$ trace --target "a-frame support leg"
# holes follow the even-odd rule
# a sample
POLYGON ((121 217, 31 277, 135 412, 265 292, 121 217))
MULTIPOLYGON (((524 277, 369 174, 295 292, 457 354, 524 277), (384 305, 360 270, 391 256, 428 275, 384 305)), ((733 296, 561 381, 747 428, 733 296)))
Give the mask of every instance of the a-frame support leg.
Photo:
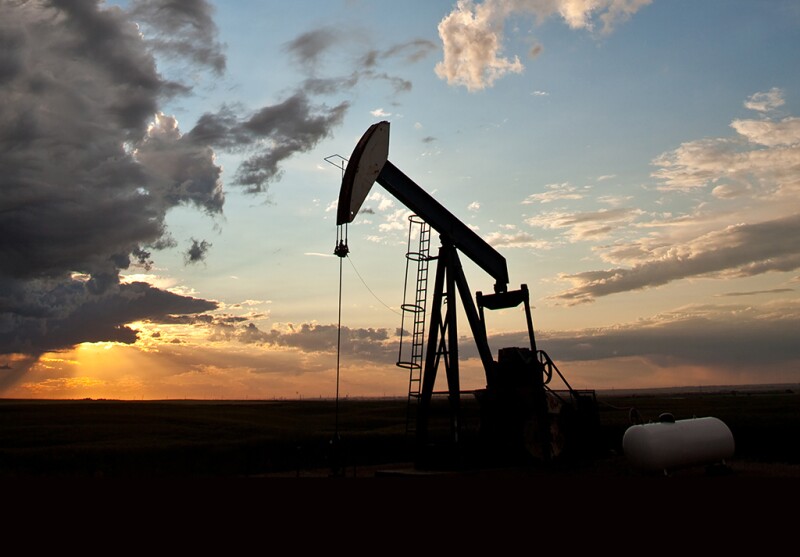
POLYGON ((431 309, 430 326, 427 343, 418 411, 417 415, 416 436, 418 446, 426 446, 428 438, 428 420, 433 389, 436 377, 436 369, 438 365, 438 340, 441 327, 441 309, 443 293, 444 276, 445 270, 441 260, 439 260, 435 277, 434 290, 431 309))
POLYGON ((451 433, 453 441, 458 442, 460 435, 460 387, 457 338, 457 309, 455 295, 455 278, 452 271, 452 266, 455 250, 454 246, 442 245, 439 252, 432 304, 431 316, 417 422, 417 443, 422 446, 427 445, 430 407, 439 363, 443 357, 447 379, 451 421, 451 433), (443 316, 442 307, 446 308, 443 316))

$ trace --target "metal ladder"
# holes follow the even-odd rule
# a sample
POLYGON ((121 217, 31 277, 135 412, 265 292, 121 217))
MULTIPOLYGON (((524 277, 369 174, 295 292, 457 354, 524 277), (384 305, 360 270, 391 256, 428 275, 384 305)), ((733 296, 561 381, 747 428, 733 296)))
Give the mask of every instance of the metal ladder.
POLYGON ((397 366, 409 370, 409 385, 406 424, 406 433, 412 433, 415 429, 416 422, 415 417, 421 390, 424 350, 428 273, 431 229, 430 225, 416 215, 410 215, 409 222, 408 250, 406 254, 406 273, 404 293, 404 300, 401 308, 403 312, 400 333, 400 345, 397 366), (408 283, 410 266, 411 262, 417 262, 416 282, 413 294, 413 301, 408 303, 408 283), (405 333, 406 316, 412 321, 410 353, 404 351, 403 337, 405 333), (418 250, 412 251, 411 245, 415 226, 418 230, 418 250))

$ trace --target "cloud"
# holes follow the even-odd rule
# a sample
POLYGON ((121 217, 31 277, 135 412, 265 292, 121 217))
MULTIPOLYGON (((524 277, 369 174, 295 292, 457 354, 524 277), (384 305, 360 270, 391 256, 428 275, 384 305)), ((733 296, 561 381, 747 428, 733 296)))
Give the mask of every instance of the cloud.
POLYGON ((186 134, 186 140, 193 145, 209 145, 223 150, 245 153, 246 157, 237 169, 233 183, 245 187, 247 193, 266 192, 270 184, 281 177, 280 163, 297 153, 309 150, 331 133, 333 127, 340 124, 349 106, 346 101, 330 108, 325 106, 312 106, 309 98, 304 92, 298 91, 279 103, 264 107, 248 115, 242 116, 232 106, 225 106, 215 113, 206 113, 201 116, 193 129, 186 134))
POLYGON ((174 58, 178 57, 190 60, 196 64, 210 67, 216 74, 222 74, 226 66, 226 60, 223 52, 224 46, 217 39, 217 29, 213 19, 214 9, 210 3, 204 0, 184 0, 180 2, 157 0, 134 0, 130 5, 129 10, 131 17, 144 28, 145 40, 150 48, 162 55, 174 58))
MULTIPOLYGON (((379 225, 379 232, 386 233, 392 231, 404 231, 409 229, 409 217, 413 214, 410 210, 403 208, 390 211, 385 211, 385 217, 384 222, 379 225)), ((384 236, 381 240, 386 241, 388 237, 384 236)))
POLYGON ((180 133, 177 120, 158 112, 148 127, 142 141, 137 144, 132 153, 135 160, 141 167, 147 179, 147 196, 161 200, 165 210, 169 207, 181 204, 189 204, 205 210, 209 214, 221 213, 224 203, 224 196, 221 178, 222 170, 215 162, 214 150, 207 144, 193 142, 191 136, 185 136, 180 133))
MULTIPOLYGON (((452 12, 443 18, 438 27, 443 47, 443 60, 436 64, 435 73, 451 85, 465 86, 470 92, 492 87, 495 81, 510 73, 521 73, 524 68, 517 55, 510 59, 502 54, 503 30, 506 20, 517 15, 533 15, 539 23, 551 17, 560 17, 571 29, 593 30, 598 19, 602 24, 601 33, 610 33, 616 23, 626 20, 644 6, 648 5, 652 0, 488 0, 480 2, 469 0, 459 0, 452 12)), ((538 55, 542 47, 538 44, 531 52, 532 57, 538 55)))
MULTIPOLYGON (((592 362, 592 366, 602 370, 625 361, 635 361, 638 377, 626 377, 625 382, 643 385, 653 382, 645 373, 654 369, 669 369, 670 385, 681 384, 680 372, 702 368, 712 370, 708 377, 728 377, 732 382, 743 383, 774 382, 776 377, 785 382, 797 382, 800 378, 797 365, 800 361, 800 352, 795 333, 800 326, 800 306, 798 302, 783 299, 759 307, 747 305, 692 305, 628 323, 605 327, 572 331, 537 331, 537 347, 546 351, 570 380, 575 377, 570 372, 581 362, 592 362)), ((489 339, 491 347, 529 346, 527 331, 520 331, 491 334, 489 339)), ((478 358, 477 350, 470 339, 462 338, 458 353, 463 358, 478 358)), ((697 384, 685 378, 686 384, 697 384)))
POLYGON ((381 363, 395 363, 398 347, 398 339, 392 336, 387 328, 352 328, 333 324, 325 325, 313 323, 291 324, 278 324, 268 331, 262 331, 252 322, 245 326, 236 328, 230 332, 232 338, 242 343, 285 348, 290 348, 309 353, 319 352, 332 354, 338 351, 343 355, 360 360, 381 363))
POLYGON ((173 315, 205 312, 217 308, 216 302, 183 296, 155 288, 146 283, 136 282, 122 285, 110 279, 101 292, 92 287, 91 281, 72 281, 40 280, 33 283, 5 283, 14 290, 6 290, 2 298, 2 312, 0 316, 0 353, 39 355, 45 352, 66 349, 83 342, 116 342, 128 344, 137 341, 137 333, 126 324, 136 321, 166 322, 174 319, 173 315))
POLYGON ((385 58, 400 57, 404 58, 409 63, 414 63, 419 61, 437 49, 436 45, 431 41, 423 39, 417 39, 391 46, 379 55, 385 58))
POLYGON ((762 290, 753 291, 737 292, 731 292, 719 295, 726 297, 737 297, 758 295, 769 294, 784 293, 793 292, 795 289, 787 288, 774 288, 776 289, 762 290))
POLYGON ((285 44, 285 50, 303 67, 312 72, 316 70, 322 58, 332 46, 344 40, 344 35, 334 27, 324 26, 304 33, 285 44))
POLYGON ((361 77, 358 72, 354 72, 349 75, 342 77, 331 77, 323 78, 315 77, 307 78, 301 86, 301 90, 307 93, 315 95, 331 95, 343 90, 348 90, 354 88, 358 83, 361 77))
POLYGON ((267 191, 269 184, 281 177, 280 164, 292 155, 310 150, 331 133, 333 127, 341 123, 350 105, 346 100, 333 107, 313 106, 305 92, 298 91, 281 102, 261 108, 248 116, 241 118, 229 107, 224 107, 217 114, 206 113, 199 120, 197 125, 188 134, 192 141, 209 144, 224 149, 250 153, 238 167, 233 184, 245 187, 247 193, 259 193, 267 191))
POLYGON ((560 184, 548 184, 544 187, 548 190, 542 193, 532 194, 522 201, 522 204, 545 203, 566 199, 581 199, 585 196, 578 192, 576 188, 568 183, 562 183, 560 184))
POLYGON ((186 259, 187 263, 196 263, 205 259, 207 253, 211 246, 209 242, 202 240, 199 241, 193 238, 191 239, 192 244, 186 253, 186 259))
POLYGON ((492 86, 495 81, 509 72, 521 73, 524 67, 516 55, 511 61, 501 56, 502 18, 494 14, 491 3, 473 6, 471 2, 459 2, 455 10, 441 21, 438 27, 444 50, 444 59, 435 66, 435 73, 451 85, 463 85, 471 92, 492 86))
POLYGON ((11 61, 0 92, 0 145, 4 154, 0 163, 3 191, 0 200, 0 275, 8 280, 26 280, 66 277, 73 272, 112 278, 129 266, 131 253, 145 255, 148 248, 160 249, 171 244, 164 222, 167 209, 180 204, 193 204, 215 214, 221 210, 222 199, 219 171, 209 151, 184 144, 174 120, 156 118, 159 103, 176 91, 174 87, 159 76, 153 60, 129 15, 118 9, 101 9, 93 3, 66 3, 57 8, 31 2, 0 5, 0 26, 13 37, 4 56, 11 61))
MULTIPOLYGON (((610 386, 607 374, 614 374, 617 383, 637 387, 713 384, 794 383, 799 381, 800 348, 796 341, 796 332, 800 324, 800 304, 795 300, 777 299, 763 306, 741 305, 692 305, 637 320, 612 326, 586 329, 553 331, 537 330, 536 347, 546 351, 574 387, 578 380, 595 388, 599 385, 610 386)), ((521 330, 489 333, 488 342, 494 351, 501 347, 530 347, 527 330, 521 330)), ((467 335, 459 337, 459 356, 463 370, 481 368, 475 341, 467 335)), ((524 323, 524 312, 519 311, 520 323, 524 323)), ((487 321, 491 324, 492 312, 488 312, 487 321)), ((553 378, 553 385, 559 384, 558 378, 553 378)))
POLYGON ((800 325, 800 308, 797 303, 783 300, 761 308, 749 306, 690 306, 636 323, 574 334, 566 333, 550 336, 540 343, 557 359, 567 361, 590 360, 636 356, 643 357, 659 366, 682 365, 705 365, 753 372, 752 365, 761 368, 779 364, 795 371, 800 355, 794 332, 800 325))
POLYGON ((778 121, 760 120, 734 120, 731 124, 732 128, 749 142, 755 145, 769 147, 792 146, 800 143, 800 118, 794 117, 788 117, 778 121))
POLYGON ((629 208, 614 208, 591 212, 570 213, 556 212, 543 213, 525 220, 526 224, 546 229, 557 229, 566 228, 569 239, 573 242, 584 240, 604 238, 616 230, 631 223, 642 211, 629 208))
MULTIPOLYGON (((651 175, 659 181, 658 188, 665 192, 695 192, 699 196, 705 191, 724 204, 700 204, 692 215, 671 216, 663 220, 637 224, 652 227, 664 227, 664 234, 655 233, 632 244, 618 243, 602 252, 603 259, 615 264, 625 261, 634 264, 629 268, 617 267, 563 277, 573 282, 574 287, 556 296, 559 300, 573 303, 590 301, 600 296, 661 285, 691 277, 713 276, 726 278, 752 276, 769 272, 789 272, 798 268, 800 249, 792 239, 798 232, 798 218, 795 201, 800 190, 800 119, 791 116, 778 119, 736 119, 731 124, 736 136, 688 141, 652 160, 658 169, 651 175)), ((783 103, 777 88, 766 93, 753 95, 748 103, 761 102, 750 107, 764 112, 783 103)))
POLYGON ((534 248, 538 250, 550 249, 552 247, 549 242, 537 239, 529 233, 523 232, 503 233, 496 232, 486 235, 485 240, 492 246, 499 249, 506 248, 534 248))
POLYGON ((780 88, 774 87, 766 92, 758 92, 752 95, 744 104, 745 107, 749 109, 761 112, 767 112, 784 105, 783 92, 780 88))
POLYGON ((417 63, 437 47, 429 40, 417 39, 393 45, 384 50, 370 49, 364 52, 362 33, 351 29, 336 28, 331 26, 323 26, 307 32, 288 42, 284 46, 285 51, 296 61, 300 69, 310 76, 303 84, 302 91, 314 94, 330 94, 352 89, 358 85, 361 79, 387 81, 396 94, 412 90, 412 83, 406 79, 377 70, 381 61, 393 58, 400 58, 407 63, 417 63), (344 48, 356 44, 356 70, 345 76, 320 78, 317 74, 326 57, 334 56, 343 57, 344 48))
POLYGON ((650 251, 648 260, 629 268, 618 268, 565 275, 561 277, 573 283, 574 287, 555 296, 554 299, 572 304, 590 302, 599 297, 617 293, 654 287, 690 277, 715 276, 746 277, 773 271, 790 271, 800 268, 800 245, 796 240, 800 235, 800 214, 752 224, 732 225, 697 237, 684 245, 668 245, 650 251))
POLYGON ((779 120, 763 119, 758 120, 746 119, 733 120, 731 126, 739 135, 731 138, 711 138, 686 142, 673 151, 666 152, 655 158, 651 163, 659 169, 651 174, 661 182, 661 189, 687 191, 705 187, 709 185, 724 186, 717 192, 722 197, 731 197, 744 189, 757 188, 762 196, 772 198, 795 196, 800 188, 800 117, 787 117, 779 120))
MULTIPOLYGON (((159 109, 165 102, 192 92, 192 87, 176 78, 185 70, 193 82, 209 71, 216 80, 225 70, 224 46, 219 42, 211 4, 204 0, 134 0, 124 9, 99 2, 0 2, 0 35, 4 47, 0 60, 0 188, 0 353, 35 356, 87 341, 135 342, 138 334, 126 323, 168 318, 163 313, 201 313, 217 308, 216 302, 165 291, 144 283, 120 281, 120 273, 134 266, 151 267, 153 252, 177 246, 166 225, 166 214, 175 207, 188 205, 214 217, 222 214, 225 197, 216 151, 245 155, 231 182, 253 193, 265 192, 271 182, 280 178, 280 165, 286 158, 313 147, 340 122, 349 104, 315 105, 302 90, 275 104, 249 111, 235 103, 204 115, 184 134, 175 118, 159 109), (171 80, 157 66, 156 57, 186 64, 183 68, 171 68, 171 80)), ((196 263, 205 257, 211 245, 203 239, 193 239, 187 261, 196 263)))
MULTIPOLYGON (((370 64, 340 78, 314 75, 326 57, 344 44, 356 45, 354 34, 328 27, 311 31, 287 43, 287 51, 309 76, 275 104, 249 108, 233 102, 206 113, 193 123, 179 122, 161 109, 166 103, 193 94, 193 87, 206 76, 218 83, 226 71, 225 45, 219 41, 212 3, 205 0, 133 0, 122 7, 89 0, 85 2, 0 2, 0 149, 0 341, 0 352, 12 363, 6 378, 19 378, 43 353, 87 342, 111 341, 126 344, 143 340, 132 322, 185 326, 232 326, 221 317, 206 313, 219 308, 218 302, 196 298, 191 294, 120 276, 123 271, 152 268, 154 252, 178 246, 166 225, 166 214, 178 205, 196 209, 215 218, 222 216, 225 200, 222 168, 216 161, 220 151, 237 155, 242 161, 225 180, 249 193, 262 193, 281 177, 284 160, 314 147, 343 121, 349 102, 318 103, 310 96, 352 89, 363 79, 386 82, 396 94, 411 89, 411 82, 380 70, 380 61, 391 59, 415 64, 435 48, 429 41, 413 40, 375 51, 370 64)), ((200 262, 210 253, 211 243, 192 237, 186 262, 200 262)), ((174 334, 172 342, 184 343, 186 337, 174 334)))

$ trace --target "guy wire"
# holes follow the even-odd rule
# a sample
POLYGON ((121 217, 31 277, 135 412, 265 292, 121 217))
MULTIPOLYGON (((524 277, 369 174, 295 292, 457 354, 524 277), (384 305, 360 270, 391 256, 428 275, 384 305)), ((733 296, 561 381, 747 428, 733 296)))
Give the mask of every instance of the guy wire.
POLYGON ((356 274, 363 284, 367 290, 371 293, 374 298, 388 309, 397 315, 401 315, 401 314, 381 300, 370 288, 364 280, 356 268, 353 262, 352 263, 352 258, 348 255, 347 257, 356 274))

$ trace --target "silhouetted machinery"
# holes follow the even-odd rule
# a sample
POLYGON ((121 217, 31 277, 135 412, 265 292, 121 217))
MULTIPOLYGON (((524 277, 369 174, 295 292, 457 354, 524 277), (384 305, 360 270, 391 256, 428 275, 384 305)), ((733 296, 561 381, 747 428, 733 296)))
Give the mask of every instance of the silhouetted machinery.
MULTIPOLYGON (((378 183, 414 213, 410 220, 421 224, 421 249, 413 254, 419 265, 416 301, 402 306, 414 315, 412 357, 398 361, 398 366, 410 368, 409 408, 415 402, 414 424, 419 460, 424 460, 431 443, 429 427, 437 370, 443 364, 447 382, 447 397, 449 410, 449 446, 458 447, 462 439, 462 394, 471 393, 479 402, 481 447, 496 457, 529 458, 545 461, 572 454, 585 453, 594 444, 598 415, 594 391, 577 391, 570 386, 548 355, 536 347, 527 286, 523 283, 519 290, 508 290, 508 272, 505 258, 433 198, 388 160, 390 122, 382 121, 371 126, 356 145, 344 171, 338 204, 337 225, 342 227, 353 221, 374 183, 378 183), (497 361, 493 358, 487 337, 484 311, 515 307, 524 305, 530 346, 499 349, 497 361), (486 384, 484 389, 463 392, 460 385, 457 318, 457 303, 459 299, 467 318, 485 372, 486 384), (492 294, 477 293, 474 301, 458 256, 460 251, 496 280, 492 294), (427 340, 422 355, 428 261, 437 261, 427 340), (441 244, 436 257, 427 254, 426 224, 439 234, 441 244), (557 391, 549 385, 555 373, 567 388, 557 391)), ((347 256, 346 234, 342 234, 334 252, 341 257, 347 256)))

